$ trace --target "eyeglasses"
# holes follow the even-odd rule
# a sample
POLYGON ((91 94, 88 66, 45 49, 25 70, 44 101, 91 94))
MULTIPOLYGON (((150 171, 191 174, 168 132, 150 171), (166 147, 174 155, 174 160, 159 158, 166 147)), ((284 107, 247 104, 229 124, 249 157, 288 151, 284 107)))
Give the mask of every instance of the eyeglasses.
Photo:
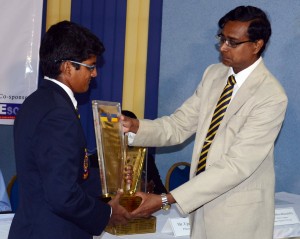
POLYGON ((96 65, 90 65, 83 63, 81 63, 76 61, 68 60, 64 60, 66 61, 70 61, 72 63, 83 66, 87 67, 92 73, 93 69, 94 71, 96 67, 96 65))
POLYGON ((235 40, 228 39, 222 34, 218 34, 216 37, 219 42, 219 44, 220 46, 224 44, 225 42, 226 46, 227 46, 231 48, 236 48, 238 45, 249 42, 255 42, 251 40, 250 40, 239 42, 233 41, 235 40))

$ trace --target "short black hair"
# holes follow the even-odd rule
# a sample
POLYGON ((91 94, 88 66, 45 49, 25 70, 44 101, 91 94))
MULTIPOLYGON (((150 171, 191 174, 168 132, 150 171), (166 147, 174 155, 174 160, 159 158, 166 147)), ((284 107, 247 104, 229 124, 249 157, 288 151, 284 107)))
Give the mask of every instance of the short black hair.
POLYGON ((137 119, 137 117, 132 111, 126 110, 122 110, 122 112, 121 113, 125 116, 132 118, 137 119))
POLYGON ((237 21, 246 22, 251 21, 251 22, 248 28, 248 34, 249 40, 254 41, 262 39, 264 42, 264 44, 258 54, 261 55, 265 49, 266 46, 268 42, 272 32, 271 27, 271 25, 267 16, 265 12, 258 8, 253 6, 239 6, 232 10, 226 14, 219 20, 218 24, 220 29, 223 29, 225 25, 228 21, 237 21))
POLYGON ((90 30, 77 24, 73 22, 67 21, 63 21, 53 25, 52 25, 42 38, 40 49, 40 64, 44 75, 52 78, 56 79, 60 73, 60 65, 62 61, 67 60, 71 60, 81 62, 88 59, 93 55, 98 56, 102 54, 105 49, 102 43, 97 36, 93 34, 90 30))

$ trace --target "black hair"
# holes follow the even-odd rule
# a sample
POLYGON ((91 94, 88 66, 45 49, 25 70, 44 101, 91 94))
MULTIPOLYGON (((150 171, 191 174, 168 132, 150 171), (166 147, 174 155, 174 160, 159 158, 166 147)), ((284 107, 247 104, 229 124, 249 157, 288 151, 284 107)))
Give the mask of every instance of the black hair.
POLYGON ((125 116, 132 118, 137 119, 137 117, 133 112, 126 110, 122 110, 122 112, 121 113, 125 116))
POLYGON ((65 60, 71 60, 81 62, 88 59, 93 55, 98 56, 102 54, 105 49, 102 43, 97 36, 93 34, 90 30, 75 23, 68 21, 63 21, 51 26, 42 39, 40 49, 40 64, 44 75, 56 79, 61 72, 60 67, 61 63, 65 60))
POLYGON ((251 21, 251 22, 248 28, 248 34, 249 40, 254 41, 262 39, 264 42, 264 44, 258 54, 261 55, 265 49, 266 46, 268 42, 272 32, 271 27, 271 25, 265 12, 258 8, 253 6, 239 6, 232 10, 226 14, 219 20, 218 24, 220 29, 223 29, 225 25, 228 21, 237 21, 246 22, 251 21))

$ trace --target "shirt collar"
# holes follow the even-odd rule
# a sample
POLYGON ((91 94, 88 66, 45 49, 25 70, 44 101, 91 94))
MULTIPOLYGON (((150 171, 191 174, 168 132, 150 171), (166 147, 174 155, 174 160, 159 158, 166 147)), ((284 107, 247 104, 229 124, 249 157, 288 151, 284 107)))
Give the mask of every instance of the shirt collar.
POLYGON ((70 88, 64 84, 59 81, 46 76, 43 77, 45 78, 43 79, 48 80, 58 85, 63 88, 70 98, 73 104, 75 109, 77 108, 77 102, 74 96, 74 94, 70 88))
POLYGON ((251 65, 245 69, 236 74, 234 72, 232 67, 230 67, 228 74, 229 75, 227 76, 234 75, 236 82, 237 86, 240 87, 244 83, 247 78, 251 73, 257 66, 262 60, 262 57, 261 57, 251 65))

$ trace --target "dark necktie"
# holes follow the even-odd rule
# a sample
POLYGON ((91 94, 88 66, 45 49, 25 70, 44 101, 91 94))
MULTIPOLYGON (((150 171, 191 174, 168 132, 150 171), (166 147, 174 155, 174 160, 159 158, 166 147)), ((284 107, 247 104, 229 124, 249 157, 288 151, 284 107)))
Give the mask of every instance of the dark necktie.
MULTIPOLYGON (((88 178, 89 174, 89 160, 87 150, 87 148, 85 148, 85 152, 83 166, 83 179, 86 180, 88 178)), ((77 116, 80 120, 80 115, 77 107, 75 108, 77 115, 77 116)))
POLYGON ((80 116, 79 112, 78 107, 75 108, 77 116, 80 120, 80 116))
POLYGON ((206 160, 208 153, 210 147, 216 134, 228 106, 231 99, 232 94, 234 86, 235 82, 236 83, 235 79, 233 75, 232 75, 228 77, 228 79, 227 83, 219 99, 212 118, 206 137, 204 142, 200 156, 198 163, 196 174, 197 175, 205 170, 206 164, 206 160))

